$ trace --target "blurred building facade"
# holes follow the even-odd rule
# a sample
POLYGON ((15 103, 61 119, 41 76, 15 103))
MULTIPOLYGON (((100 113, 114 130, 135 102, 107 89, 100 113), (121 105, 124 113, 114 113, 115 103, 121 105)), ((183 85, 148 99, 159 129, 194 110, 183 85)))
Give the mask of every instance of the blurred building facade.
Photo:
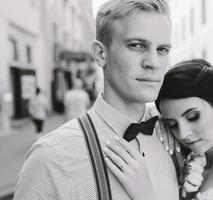
POLYGON ((91 43, 94 39, 94 26, 95 28, 94 19, 92 13, 92 0, 66 0, 60 1, 56 0, 52 0, 53 10, 52 14, 53 24, 53 49, 55 57, 55 67, 53 77, 52 87, 53 101, 53 108, 57 111, 63 111, 63 101, 64 95, 72 86, 72 77, 76 76, 79 70, 85 70, 89 67, 92 60, 90 52, 91 43))
MULTIPOLYGON (((94 37, 94 20, 92 16, 92 0, 8 0, 0 2, 0 25, 1 29, 0 40, 0 52, 1 56, 0 63, 0 67, 1 71, 0 76, 0 124, 9 124, 4 122, 11 118, 16 119, 20 119, 24 118, 28 115, 27 106, 28 99, 33 95, 34 89, 36 85, 40 86, 46 93, 51 105, 53 102, 53 96, 63 94, 63 86, 57 82, 64 82, 65 87, 71 81, 65 81, 71 79, 67 75, 72 68, 72 60, 77 60, 81 64, 88 61, 90 57, 90 45, 94 37), (63 77, 59 80, 55 77, 63 77)), ((10 125, 4 127, 0 127, 0 131, 3 129, 8 129, 10 125)))
POLYGON ((171 8, 172 19, 173 29, 173 39, 172 37, 173 46, 171 54, 171 63, 172 65, 180 61, 192 58, 201 58, 205 59, 211 63, 213 63, 213 41, 212 37, 213 33, 213 25, 212 27, 213 19, 213 0, 170 0, 171 8))

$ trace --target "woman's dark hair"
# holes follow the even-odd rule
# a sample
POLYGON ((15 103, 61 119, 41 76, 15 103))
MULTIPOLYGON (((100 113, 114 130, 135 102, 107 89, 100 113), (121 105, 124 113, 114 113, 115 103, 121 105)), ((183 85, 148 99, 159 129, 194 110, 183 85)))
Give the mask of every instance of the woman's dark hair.
POLYGON ((161 100, 166 99, 177 99, 191 97, 198 97, 203 99, 209 103, 213 106, 213 69, 211 65, 206 61, 201 59, 194 59, 182 62, 181 62, 177 64, 170 70, 166 73, 162 86, 157 99, 155 102, 157 108, 159 112, 160 110, 159 105, 161 100))

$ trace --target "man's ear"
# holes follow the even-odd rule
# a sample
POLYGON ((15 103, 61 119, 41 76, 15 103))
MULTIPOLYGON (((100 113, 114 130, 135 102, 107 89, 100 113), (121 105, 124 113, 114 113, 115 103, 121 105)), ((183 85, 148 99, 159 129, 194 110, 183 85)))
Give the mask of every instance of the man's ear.
POLYGON ((93 42, 92 47, 92 54, 95 61, 100 67, 104 68, 106 64, 106 47, 100 42, 96 40, 96 41, 93 42))

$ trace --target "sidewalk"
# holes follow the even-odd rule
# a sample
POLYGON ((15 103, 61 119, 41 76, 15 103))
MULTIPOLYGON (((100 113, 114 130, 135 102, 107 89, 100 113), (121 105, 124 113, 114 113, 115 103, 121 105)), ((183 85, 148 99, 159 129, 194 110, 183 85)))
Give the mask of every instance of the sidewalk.
MULTIPOLYGON (((17 175, 25 159, 25 154, 28 149, 35 141, 36 140, 35 129, 32 123, 29 120, 29 123, 25 124, 26 125, 15 129, 11 129, 11 133, 6 136, 2 137, 0 137, 0 200, 4 199, 2 197, 7 195, 8 194, 13 193, 15 184, 16 182, 17 175)), ((45 123, 44 130, 45 133, 47 133, 59 126, 63 124, 63 115, 53 114, 53 115, 49 117, 45 123)))

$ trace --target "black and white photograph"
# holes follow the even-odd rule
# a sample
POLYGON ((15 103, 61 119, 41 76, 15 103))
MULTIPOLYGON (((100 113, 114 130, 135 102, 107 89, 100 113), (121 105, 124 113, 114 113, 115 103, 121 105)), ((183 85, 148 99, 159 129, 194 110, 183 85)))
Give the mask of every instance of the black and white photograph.
POLYGON ((1 0, 0 6, 0 200, 213 200, 213 26, 213 0, 1 0))

